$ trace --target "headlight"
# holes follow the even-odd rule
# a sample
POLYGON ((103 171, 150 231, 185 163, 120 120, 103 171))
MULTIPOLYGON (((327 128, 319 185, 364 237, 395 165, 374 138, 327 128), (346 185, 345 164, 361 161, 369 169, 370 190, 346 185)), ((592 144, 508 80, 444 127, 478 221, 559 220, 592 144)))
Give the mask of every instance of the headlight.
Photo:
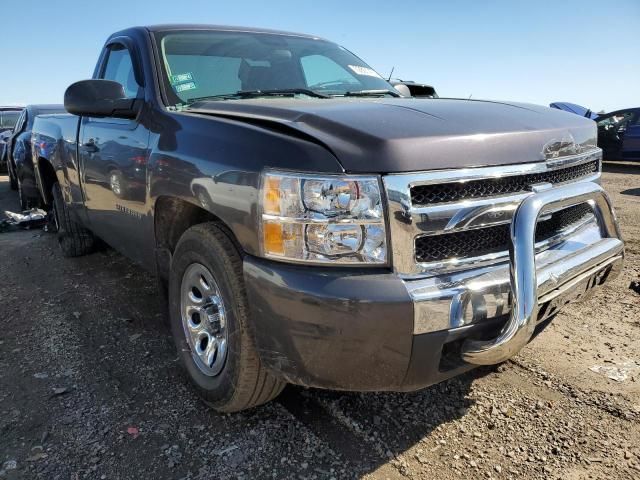
POLYGON ((261 199, 261 220, 262 252, 265 257, 300 262, 354 264, 387 264, 387 244, 385 222, 379 180, 376 176, 328 176, 268 172, 264 174, 261 199))

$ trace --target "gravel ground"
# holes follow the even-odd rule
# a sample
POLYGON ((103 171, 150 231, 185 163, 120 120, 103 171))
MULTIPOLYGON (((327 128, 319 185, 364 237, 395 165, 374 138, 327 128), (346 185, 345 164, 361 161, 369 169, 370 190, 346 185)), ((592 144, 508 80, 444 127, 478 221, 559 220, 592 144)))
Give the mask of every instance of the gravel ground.
MULTIPOLYGON (((108 249, 79 259, 62 259, 54 237, 41 231, 23 231, 0 234, 0 478, 76 479, 353 478, 382 479, 415 478, 559 478, 567 480, 587 478, 640 479, 640 295, 629 288, 631 281, 640 280, 640 165, 608 164, 603 179, 614 200, 627 242, 627 261, 622 276, 588 301, 565 312, 514 359, 495 368, 482 369, 419 392, 408 394, 349 394, 289 387, 277 401, 241 414, 221 415, 205 408, 192 391, 180 369, 156 296, 153 279, 119 254, 108 249)), ((0 210, 17 210, 17 203, 5 177, 0 177, 0 210)))

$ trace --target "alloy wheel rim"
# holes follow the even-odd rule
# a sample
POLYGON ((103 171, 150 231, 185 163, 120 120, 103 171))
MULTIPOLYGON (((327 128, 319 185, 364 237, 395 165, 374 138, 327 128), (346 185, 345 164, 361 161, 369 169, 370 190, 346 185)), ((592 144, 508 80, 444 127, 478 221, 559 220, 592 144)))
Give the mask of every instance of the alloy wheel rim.
POLYGON ((183 276, 181 284, 181 319, 184 333, 191 352, 193 361, 202 373, 208 376, 217 376, 224 367, 227 354, 228 332, 225 306, 218 286, 211 272, 202 264, 194 263, 187 268, 183 276))

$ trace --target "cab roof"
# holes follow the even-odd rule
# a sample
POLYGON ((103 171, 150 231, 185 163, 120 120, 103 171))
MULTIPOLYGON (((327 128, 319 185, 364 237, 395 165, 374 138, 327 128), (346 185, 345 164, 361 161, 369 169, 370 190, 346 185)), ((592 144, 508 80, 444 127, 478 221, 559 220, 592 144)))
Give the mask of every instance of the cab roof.
POLYGON ((215 25, 203 24, 162 24, 158 25, 153 25, 142 27, 153 33, 158 32, 184 30, 196 30, 219 31, 235 32, 254 33, 276 34, 278 35, 302 37, 312 39, 319 39, 320 37, 312 35, 298 33, 285 31, 251 27, 215 25))

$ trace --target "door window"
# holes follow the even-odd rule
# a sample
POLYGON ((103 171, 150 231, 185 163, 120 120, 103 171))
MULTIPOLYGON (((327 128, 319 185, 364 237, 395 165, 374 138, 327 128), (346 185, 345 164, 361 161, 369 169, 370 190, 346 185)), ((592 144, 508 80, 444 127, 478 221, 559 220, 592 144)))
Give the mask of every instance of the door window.
POLYGON ((26 123, 27 117, 27 109, 23 110, 18 120, 15 125, 14 130, 13 129, 14 134, 21 132, 26 123))
POLYGON ((126 98, 136 98, 140 87, 136 81, 131 56, 127 48, 119 44, 110 46, 109 50, 107 60, 102 77, 103 79, 115 81, 123 85, 126 98))
POLYGON ((0 129, 13 129, 21 113, 20 111, 2 111, 0 114, 0 129))

